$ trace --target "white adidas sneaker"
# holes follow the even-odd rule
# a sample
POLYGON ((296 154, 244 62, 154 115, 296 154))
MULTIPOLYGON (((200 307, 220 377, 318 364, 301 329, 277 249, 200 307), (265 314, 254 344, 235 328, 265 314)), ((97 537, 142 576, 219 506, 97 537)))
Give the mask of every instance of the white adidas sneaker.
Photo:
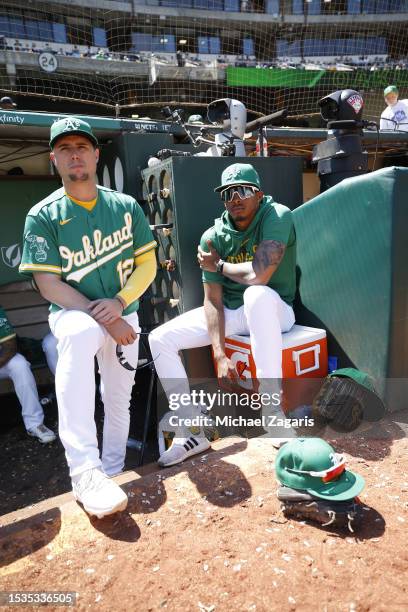
POLYGON ((41 424, 36 427, 26 431, 29 436, 37 438, 40 442, 44 444, 52 442, 56 439, 56 435, 53 431, 48 428, 43 424, 41 424))
POLYGON ((127 506, 128 500, 126 493, 112 480, 107 476, 98 468, 92 468, 72 478, 72 487, 74 498, 82 504, 86 512, 99 518, 124 510, 127 506))
POLYGON ((193 436, 182 438, 174 438, 171 446, 169 449, 162 453, 158 460, 158 464, 162 467, 169 467, 177 464, 192 456, 208 450, 211 446, 206 437, 202 437, 198 438, 193 436))

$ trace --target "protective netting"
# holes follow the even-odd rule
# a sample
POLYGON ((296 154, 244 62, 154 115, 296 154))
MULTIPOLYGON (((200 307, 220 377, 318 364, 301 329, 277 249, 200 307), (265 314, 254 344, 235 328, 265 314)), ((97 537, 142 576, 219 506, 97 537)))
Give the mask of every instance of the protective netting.
POLYGON ((268 114, 278 109, 288 108, 290 115, 304 115, 318 112, 317 101, 324 95, 341 88, 357 89, 363 93, 366 103, 365 118, 377 120, 384 107, 382 92, 388 84, 398 85, 402 99, 408 97, 408 0, 133 0, 89 0, 86 7, 81 0, 27 3, 21 0, 3 0, 0 7, 0 89, 5 93, 26 93, 91 102, 111 106, 175 103, 203 107, 212 100, 223 97, 234 97, 245 103, 250 110, 268 114))

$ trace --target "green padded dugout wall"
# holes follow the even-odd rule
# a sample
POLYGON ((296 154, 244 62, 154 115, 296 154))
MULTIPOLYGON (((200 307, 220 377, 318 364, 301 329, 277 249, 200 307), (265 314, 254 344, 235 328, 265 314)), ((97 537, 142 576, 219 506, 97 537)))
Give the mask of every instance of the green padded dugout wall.
POLYGON ((299 290, 296 310, 298 322, 325 327, 329 337, 329 354, 339 356, 339 367, 350 365, 366 371, 376 378, 377 385, 392 412, 407 407, 408 377, 408 320, 407 316, 408 290, 408 169, 393 167, 344 181, 300 207, 294 213, 298 244, 298 258, 299 290))
POLYGON ((60 184, 58 178, 28 178, 24 177, 5 177, 0 180, 0 205, 2 213, 2 220, 0 226, 0 285, 24 280, 18 273, 18 267, 21 259, 23 230, 26 216, 31 207, 53 191, 59 188, 60 184))
POLYGON ((131 195, 141 202, 143 198, 143 186, 142 171, 147 168, 149 156, 154 156, 159 150, 168 148, 193 153, 203 150, 201 148, 193 149, 192 144, 175 144, 173 135, 168 133, 125 133, 117 136, 101 147, 100 160, 98 167, 98 179, 100 184, 131 195))

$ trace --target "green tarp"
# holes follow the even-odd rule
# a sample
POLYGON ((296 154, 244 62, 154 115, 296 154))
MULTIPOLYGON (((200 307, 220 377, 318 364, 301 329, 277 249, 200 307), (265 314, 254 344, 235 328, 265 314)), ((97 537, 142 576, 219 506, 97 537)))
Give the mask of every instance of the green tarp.
POLYGON ((234 86, 292 88, 312 88, 318 85, 340 89, 345 88, 357 89, 376 88, 382 89, 391 83, 399 87, 408 86, 408 70, 383 70, 369 71, 360 69, 353 71, 308 70, 294 69, 266 68, 227 67, 227 85, 234 86))

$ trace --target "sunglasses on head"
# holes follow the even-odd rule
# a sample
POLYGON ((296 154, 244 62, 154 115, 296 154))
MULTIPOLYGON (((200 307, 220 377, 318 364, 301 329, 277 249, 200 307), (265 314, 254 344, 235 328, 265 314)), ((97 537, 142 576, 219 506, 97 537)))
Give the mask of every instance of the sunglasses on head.
POLYGON ((220 195, 223 202, 228 202, 232 200, 234 196, 234 193, 238 193, 237 194, 241 200, 250 197, 255 193, 259 191, 258 187, 247 185, 234 185, 236 186, 229 187, 220 192, 220 195))
POLYGON ((321 471, 316 471, 300 470, 293 468, 286 468, 287 471, 294 473, 307 474, 313 477, 321 478, 324 483, 329 482, 338 479, 345 470, 346 468, 346 462, 343 456, 336 453, 335 458, 336 463, 331 467, 321 471))

